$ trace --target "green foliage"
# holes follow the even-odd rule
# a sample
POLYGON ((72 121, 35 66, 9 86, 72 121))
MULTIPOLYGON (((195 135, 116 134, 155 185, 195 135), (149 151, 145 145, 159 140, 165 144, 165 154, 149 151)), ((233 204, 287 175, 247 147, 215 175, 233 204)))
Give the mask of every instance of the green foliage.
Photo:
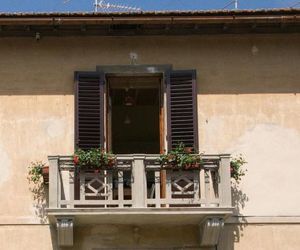
POLYGON ((91 169, 112 168, 115 166, 116 160, 116 156, 111 153, 107 153, 101 148, 94 148, 87 150, 77 149, 74 154, 73 158, 74 162, 74 164, 81 167, 82 168, 91 169))
POLYGON ((202 163, 201 156, 201 155, 196 154, 192 154, 192 149, 187 147, 182 143, 181 143, 176 146, 176 148, 170 151, 166 154, 161 154, 159 160, 162 167, 162 168, 179 169, 195 169, 199 168, 201 163, 202 163))
POLYGON ((44 166, 45 168, 45 164, 44 163, 40 161, 35 161, 37 162, 31 162, 31 164, 28 168, 28 180, 33 183, 36 184, 40 183, 42 179, 42 171, 44 166))
POLYGON ((245 175, 245 172, 248 170, 245 170, 242 168, 245 163, 247 163, 243 156, 241 155, 237 156, 239 157, 235 157, 231 159, 230 166, 231 178, 235 179, 235 180, 238 184, 241 180, 241 177, 245 175))

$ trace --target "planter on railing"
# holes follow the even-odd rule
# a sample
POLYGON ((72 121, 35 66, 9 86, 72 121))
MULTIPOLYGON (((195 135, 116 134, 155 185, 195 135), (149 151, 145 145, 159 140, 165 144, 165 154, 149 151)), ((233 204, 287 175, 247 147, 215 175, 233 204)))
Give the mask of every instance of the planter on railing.
POLYGON ((158 160, 160 164, 163 169, 176 170, 191 170, 200 169, 201 166, 203 162, 202 161, 201 154, 193 154, 193 148, 189 147, 185 147, 184 143, 179 143, 176 148, 172 150, 167 153, 161 154, 158 160))
POLYGON ((205 159, 198 163, 182 164, 181 166, 175 165, 171 163, 164 165, 155 166, 156 162, 148 162, 144 165, 147 172, 150 180, 154 176, 155 181, 152 185, 152 189, 147 198, 147 202, 148 206, 161 207, 191 207, 214 206, 219 206, 220 201, 219 196, 219 173, 220 159, 215 159, 205 159), (161 170, 166 170, 165 181, 161 179, 161 170), (165 187, 160 186, 162 181, 165 182, 165 187), (161 196, 165 193, 164 197, 161 196))
POLYGON ((202 167, 204 167, 199 163, 195 163, 185 164, 181 166, 178 166, 180 165, 169 163, 171 164, 165 164, 161 165, 161 169, 164 170, 188 170, 186 171, 191 170, 198 170, 202 167))
POLYGON ((92 148, 94 149, 87 150, 83 150, 79 149, 74 153, 73 158, 74 165, 83 170, 109 170, 115 168, 116 168, 116 159, 115 155, 110 153, 106 153, 103 149, 99 148, 92 148))

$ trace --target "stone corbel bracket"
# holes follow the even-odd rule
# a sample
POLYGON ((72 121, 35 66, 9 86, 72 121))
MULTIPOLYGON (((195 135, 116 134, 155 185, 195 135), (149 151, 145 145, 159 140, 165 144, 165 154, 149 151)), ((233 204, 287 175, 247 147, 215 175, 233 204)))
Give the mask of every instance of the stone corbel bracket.
POLYGON ((200 225, 200 245, 203 247, 212 247, 217 245, 219 240, 220 233, 224 226, 224 219, 221 217, 213 217, 209 218, 206 218, 200 225))
POLYGON ((73 246, 73 233, 74 221, 74 217, 57 217, 56 220, 57 233, 57 237, 58 245, 63 247, 66 246, 73 246))

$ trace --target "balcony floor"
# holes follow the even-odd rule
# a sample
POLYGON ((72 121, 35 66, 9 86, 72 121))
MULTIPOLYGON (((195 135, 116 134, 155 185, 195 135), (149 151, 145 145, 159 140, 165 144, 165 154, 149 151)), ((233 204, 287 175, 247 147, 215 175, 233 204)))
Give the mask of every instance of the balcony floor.
POLYGON ((199 208, 105 208, 61 208, 47 209, 48 216, 51 223, 55 223, 57 217, 74 217, 74 221, 76 225, 95 224, 128 224, 137 225, 154 224, 183 225, 199 225, 203 219, 207 217, 220 217, 225 219, 232 214, 233 209, 231 207, 227 208, 215 207, 201 207, 199 208))

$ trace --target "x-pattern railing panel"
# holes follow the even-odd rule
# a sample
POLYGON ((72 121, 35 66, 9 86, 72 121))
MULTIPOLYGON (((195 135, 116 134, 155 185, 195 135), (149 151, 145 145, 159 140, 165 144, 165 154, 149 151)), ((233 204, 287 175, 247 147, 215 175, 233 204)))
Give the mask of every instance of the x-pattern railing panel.
POLYGON ((96 197, 100 196, 107 197, 112 194, 111 185, 112 184, 106 182, 109 178, 110 177, 108 173, 97 174, 93 173, 95 174, 86 174, 84 175, 85 181, 85 196, 91 196, 96 197), (94 184, 98 184, 98 185, 94 185, 94 184))
POLYGON ((180 196, 189 195, 194 195, 196 192, 195 187, 196 187, 194 179, 196 178, 195 174, 187 173, 181 171, 179 172, 169 172, 171 173, 168 173, 172 175, 171 180, 172 181, 171 183, 173 188, 171 189, 172 193, 172 198, 173 196, 174 195, 182 195, 180 196))

